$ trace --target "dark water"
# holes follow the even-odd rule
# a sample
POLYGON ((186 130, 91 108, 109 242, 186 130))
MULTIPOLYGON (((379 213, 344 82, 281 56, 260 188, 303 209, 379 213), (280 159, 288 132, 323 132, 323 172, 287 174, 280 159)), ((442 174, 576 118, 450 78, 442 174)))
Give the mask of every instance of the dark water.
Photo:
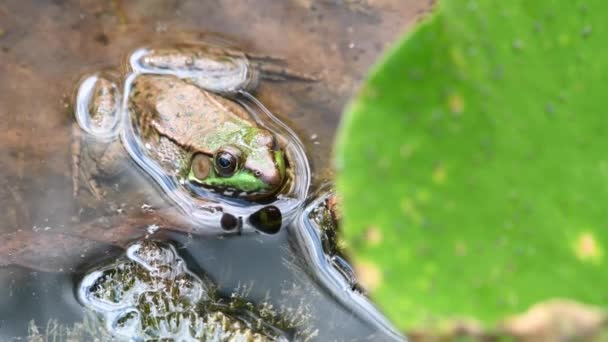
MULTIPOLYGON (((71 152, 73 115, 71 109, 75 85, 83 74, 109 67, 118 67, 132 50, 148 43, 195 36, 202 32, 216 32, 229 37, 247 50, 285 58, 292 67, 319 77, 320 81, 313 83, 265 83, 256 96, 295 131, 304 142, 312 168, 312 191, 326 179, 331 179, 331 146, 342 108, 375 58, 412 22, 416 13, 428 5, 423 1, 334 1, 330 0, 254 1, 20 1, 0 0, 0 130, 5 133, 0 137, 0 242, 0 341, 26 336, 30 320, 43 327, 50 319, 69 326, 83 320, 83 308, 75 299, 75 285, 86 271, 99 264, 117 257, 130 242, 151 234, 147 228, 153 225, 172 227, 172 216, 159 209, 151 213, 148 208, 168 208, 160 191, 132 162, 127 161, 127 171, 110 186, 110 191, 103 201, 86 198, 75 199, 72 194, 71 152)), ((269 300, 279 306, 305 307, 317 340, 384 340, 393 336, 374 318, 353 310, 352 306, 345 305, 344 293, 332 289, 311 263, 315 259, 305 256, 296 230, 302 225, 291 225, 275 235, 207 236, 183 230, 153 232, 155 237, 174 242, 190 267, 213 280, 225 295, 245 289, 249 301, 269 300)))

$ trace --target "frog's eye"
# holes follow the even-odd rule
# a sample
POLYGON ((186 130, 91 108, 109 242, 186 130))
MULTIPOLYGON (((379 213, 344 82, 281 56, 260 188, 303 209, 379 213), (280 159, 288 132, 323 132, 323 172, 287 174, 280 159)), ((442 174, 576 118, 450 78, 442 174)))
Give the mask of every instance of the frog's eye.
POLYGON ((239 158, 238 153, 236 153, 230 149, 223 149, 225 150, 220 150, 214 155, 215 167, 216 171, 220 176, 224 177, 228 177, 233 175, 238 168, 239 164, 239 158))
POLYGON ((206 179, 209 175, 211 167, 211 163, 208 156, 202 153, 198 153, 193 156, 191 164, 191 169, 194 176, 195 177, 200 180, 206 179))

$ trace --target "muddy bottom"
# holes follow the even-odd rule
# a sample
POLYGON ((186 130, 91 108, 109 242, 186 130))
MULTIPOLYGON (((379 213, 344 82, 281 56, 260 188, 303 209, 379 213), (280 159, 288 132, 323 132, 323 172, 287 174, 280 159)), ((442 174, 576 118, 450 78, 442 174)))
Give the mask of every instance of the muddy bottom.
POLYGON ((77 82, 84 74, 106 68, 119 68, 129 53, 145 44, 217 36, 229 39, 247 51, 283 58, 290 67, 314 76, 317 82, 265 82, 256 95, 266 106, 297 133, 306 146, 313 173, 312 193, 318 185, 332 178, 332 144, 343 106, 354 93, 371 64, 430 5, 425 1, 382 0, 200 1, 7 1, 0 2, 0 128, 4 133, 0 138, 0 235, 4 241, 0 249, 0 340, 27 336, 33 320, 40 330, 48 329, 47 322, 70 326, 83 321, 83 307, 75 300, 74 285, 90 267, 118 257, 129 242, 151 235, 173 242, 190 267, 212 279, 223 294, 242 293, 253 303, 269 300, 276 306, 303 308, 307 317, 306 328, 312 338, 320 340, 345 340, 387 337, 377 324, 360 315, 355 315, 336 301, 333 294, 317 284, 298 254, 290 245, 290 231, 284 230, 273 236, 254 234, 244 236, 210 237, 183 230, 170 231, 149 229, 153 225, 172 226, 173 219, 149 208, 163 208, 163 199, 154 200, 159 189, 134 165, 130 165, 122 183, 111 184, 115 195, 103 200, 75 200, 72 187, 73 98, 77 82))

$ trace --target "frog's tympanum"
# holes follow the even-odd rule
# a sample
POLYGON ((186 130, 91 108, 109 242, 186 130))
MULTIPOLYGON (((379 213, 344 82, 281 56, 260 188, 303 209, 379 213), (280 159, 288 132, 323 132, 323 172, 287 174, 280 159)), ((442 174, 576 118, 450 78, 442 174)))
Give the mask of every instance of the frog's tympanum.
MULTIPOLYGON (((136 50, 130 57, 130 73, 123 78, 114 73, 104 72, 86 78, 80 85, 76 107, 76 115, 80 126, 96 143, 94 148, 86 148, 93 162, 83 166, 82 156, 74 158, 74 171, 79 175, 86 174, 92 191, 99 199, 102 195, 98 180, 101 176, 116 174, 117 153, 124 155, 124 147, 133 159, 159 183, 165 192, 190 213, 199 209, 198 200, 216 203, 211 211, 218 209, 217 203, 222 201, 242 212, 247 207, 248 215, 264 208, 264 204, 273 203, 284 218, 303 202, 309 182, 308 164, 300 142, 295 135, 247 91, 253 91, 261 79, 281 80, 306 78, 282 67, 276 59, 251 55, 207 45, 183 45, 178 47, 136 50), (186 204, 185 194, 196 201, 186 204), (114 138, 120 135, 121 143, 114 138)), ((241 218, 243 213, 230 212, 241 218)), ((75 180, 76 193, 79 182, 75 180)))

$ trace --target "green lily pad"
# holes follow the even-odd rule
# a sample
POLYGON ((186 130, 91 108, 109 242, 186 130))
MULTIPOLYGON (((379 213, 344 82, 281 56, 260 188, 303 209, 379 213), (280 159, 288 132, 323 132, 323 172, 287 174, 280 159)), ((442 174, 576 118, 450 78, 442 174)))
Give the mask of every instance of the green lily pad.
POLYGON ((539 1, 445 0, 376 66, 360 93, 347 109, 337 143, 338 190, 343 197, 344 237, 362 281, 368 286, 372 297, 400 329, 411 329, 459 317, 472 317, 489 327, 508 315, 522 312, 535 303, 552 298, 566 298, 606 307, 608 302, 608 116, 606 102, 608 95, 607 1, 539 1))

